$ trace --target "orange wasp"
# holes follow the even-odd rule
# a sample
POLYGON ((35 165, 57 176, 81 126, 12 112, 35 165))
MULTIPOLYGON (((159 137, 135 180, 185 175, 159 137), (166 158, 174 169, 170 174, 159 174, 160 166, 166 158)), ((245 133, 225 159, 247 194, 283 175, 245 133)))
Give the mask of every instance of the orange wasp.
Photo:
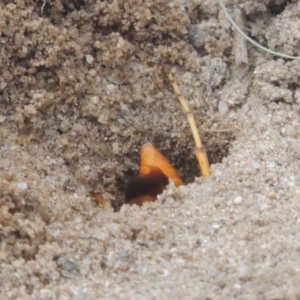
MULTIPOLYGON (((125 194, 125 203, 132 205, 135 204, 140 206, 146 202, 153 202, 157 199, 157 195, 162 193, 169 183, 169 179, 173 180, 176 186, 182 185, 183 183, 177 171, 170 163, 163 154, 161 154, 151 143, 147 143, 142 146, 141 153, 141 161, 139 173, 139 177, 128 184, 125 194)), ((99 193, 91 192, 90 195, 96 199, 102 206, 106 206, 106 202, 99 193)))
POLYGON ((183 183, 177 171, 170 163, 163 154, 161 154, 151 143, 147 143, 142 146, 141 153, 141 158, 140 171, 139 178, 129 183, 125 195, 125 203, 141 205, 145 202, 152 202, 156 200, 158 194, 161 194, 168 184, 169 182, 169 178, 173 180, 176 186, 182 185, 183 183))

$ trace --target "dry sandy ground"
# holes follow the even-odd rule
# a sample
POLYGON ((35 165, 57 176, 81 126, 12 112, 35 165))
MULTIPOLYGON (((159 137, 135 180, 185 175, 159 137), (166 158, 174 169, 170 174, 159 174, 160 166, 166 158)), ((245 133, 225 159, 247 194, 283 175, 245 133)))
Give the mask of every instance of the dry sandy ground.
MULTIPOLYGON (((232 28, 215 0, 168 1, 164 0, 115 0, 107 1, 85 0, 21 0, 11 1, 1 0, 0 5, 0 202, 0 299, 7 299, 252 299, 300 299, 300 143, 299 105, 300 101, 300 63, 272 57, 248 45, 249 57, 245 66, 236 66, 234 50, 236 42, 232 28), (142 207, 121 205, 126 183, 137 175, 140 147, 146 140, 154 143, 178 169, 187 185, 177 188, 171 184, 155 203, 146 204, 142 207), (211 161, 212 177, 205 182, 201 177, 193 153, 193 142, 186 118, 161 67, 163 62, 170 68, 194 113, 211 161), (89 196, 89 190, 100 191, 113 208, 104 209, 89 196)), ((300 1, 246 0, 231 0, 226 3, 232 15, 236 6, 245 11, 245 31, 265 46, 290 55, 300 55, 300 1)))

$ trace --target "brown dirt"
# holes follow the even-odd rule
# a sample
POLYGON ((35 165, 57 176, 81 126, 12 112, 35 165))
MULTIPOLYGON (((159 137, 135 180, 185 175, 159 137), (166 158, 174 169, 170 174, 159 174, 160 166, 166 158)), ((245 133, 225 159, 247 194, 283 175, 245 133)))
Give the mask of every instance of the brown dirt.
MULTIPOLYGON (((4 1, 0 1, 0 158, 0 299, 255 299, 300 299, 300 237, 300 183, 299 62, 274 58, 248 45, 249 65, 244 70, 235 66, 233 31, 216 0, 148 0, 106 1, 84 0, 30 0, 4 1), (140 146, 147 141, 154 143, 178 169, 187 185, 176 189, 172 183, 157 202, 147 204, 142 207, 121 205, 126 183, 137 175, 140 146), (198 177, 199 171, 193 153, 193 142, 186 118, 161 67, 163 62, 170 68, 194 113, 212 165, 212 178, 206 181, 198 177), (87 194, 91 190, 100 191, 118 212, 111 208, 103 209, 87 194)), ((226 5, 231 9, 233 4, 245 10, 248 33, 263 45, 290 55, 300 55, 300 4, 296 1, 275 1, 228 0, 226 5)))

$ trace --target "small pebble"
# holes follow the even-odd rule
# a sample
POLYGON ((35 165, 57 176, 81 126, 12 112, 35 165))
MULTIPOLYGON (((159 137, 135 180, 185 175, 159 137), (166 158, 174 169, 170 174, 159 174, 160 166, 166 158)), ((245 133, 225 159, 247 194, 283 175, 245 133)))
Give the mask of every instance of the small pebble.
POLYGON ((91 102, 94 104, 98 104, 99 102, 99 96, 94 96, 91 98, 91 102))
POLYGON ((25 105, 24 110, 31 115, 36 115, 37 113, 37 111, 35 107, 31 104, 27 105, 25 105))
POLYGON ((240 290, 242 287, 240 284, 235 284, 232 286, 236 289, 240 290))
POLYGON ((118 154, 119 152, 119 143, 118 142, 114 142, 113 144, 112 142, 112 151, 114 154, 118 154))
POLYGON ((91 65, 94 61, 94 57, 93 56, 88 54, 87 56, 86 54, 86 59, 87 63, 91 65))
POLYGON ((227 103, 221 100, 220 100, 218 104, 218 110, 220 114, 226 114, 228 112, 229 108, 227 103))
POLYGON ((242 203, 243 199, 241 196, 238 196, 234 198, 233 203, 237 205, 242 203))
POLYGON ((270 199, 273 200, 277 199, 277 194, 273 191, 271 192, 266 196, 270 199))
POLYGON ((67 260, 62 264, 62 268, 65 269, 65 270, 70 272, 76 268, 76 264, 73 262, 69 260, 67 260))
POLYGON ((205 46, 205 41, 207 37, 207 33, 201 30, 199 25, 191 25, 187 27, 190 44, 191 43, 196 49, 200 49, 205 46))
POLYGON ((26 191, 28 187, 26 183, 24 182, 19 183, 17 184, 17 188, 21 190, 26 191))
POLYGON ((0 83, 0 89, 3 90, 7 85, 7 83, 3 81, 0 83))
POLYGON ((129 254, 127 250, 123 250, 119 252, 118 257, 119 260, 124 262, 128 261, 129 257, 129 254))

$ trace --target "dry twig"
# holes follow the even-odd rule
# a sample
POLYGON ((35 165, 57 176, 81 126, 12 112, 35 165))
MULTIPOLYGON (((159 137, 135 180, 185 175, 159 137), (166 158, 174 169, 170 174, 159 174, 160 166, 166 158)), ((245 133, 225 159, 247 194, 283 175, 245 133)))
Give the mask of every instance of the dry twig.
POLYGON ((164 65, 164 70, 177 96, 177 97, 181 104, 184 112, 186 115, 190 125, 195 143, 196 144, 195 153, 196 157, 198 161, 199 165, 203 178, 207 179, 208 178, 210 177, 210 173, 209 164, 205 149, 203 145, 202 144, 200 136, 197 129, 195 121, 194 116, 188 106, 184 97, 180 91, 180 90, 172 74, 169 69, 165 66, 164 65))
MULTIPOLYGON (((235 61, 237 66, 245 68, 244 67, 248 66, 248 55, 246 39, 240 34, 236 31, 234 31, 234 45, 235 61)), ((236 23, 240 28, 245 28, 245 20, 243 12, 239 9, 236 8, 233 16, 236 23)))

